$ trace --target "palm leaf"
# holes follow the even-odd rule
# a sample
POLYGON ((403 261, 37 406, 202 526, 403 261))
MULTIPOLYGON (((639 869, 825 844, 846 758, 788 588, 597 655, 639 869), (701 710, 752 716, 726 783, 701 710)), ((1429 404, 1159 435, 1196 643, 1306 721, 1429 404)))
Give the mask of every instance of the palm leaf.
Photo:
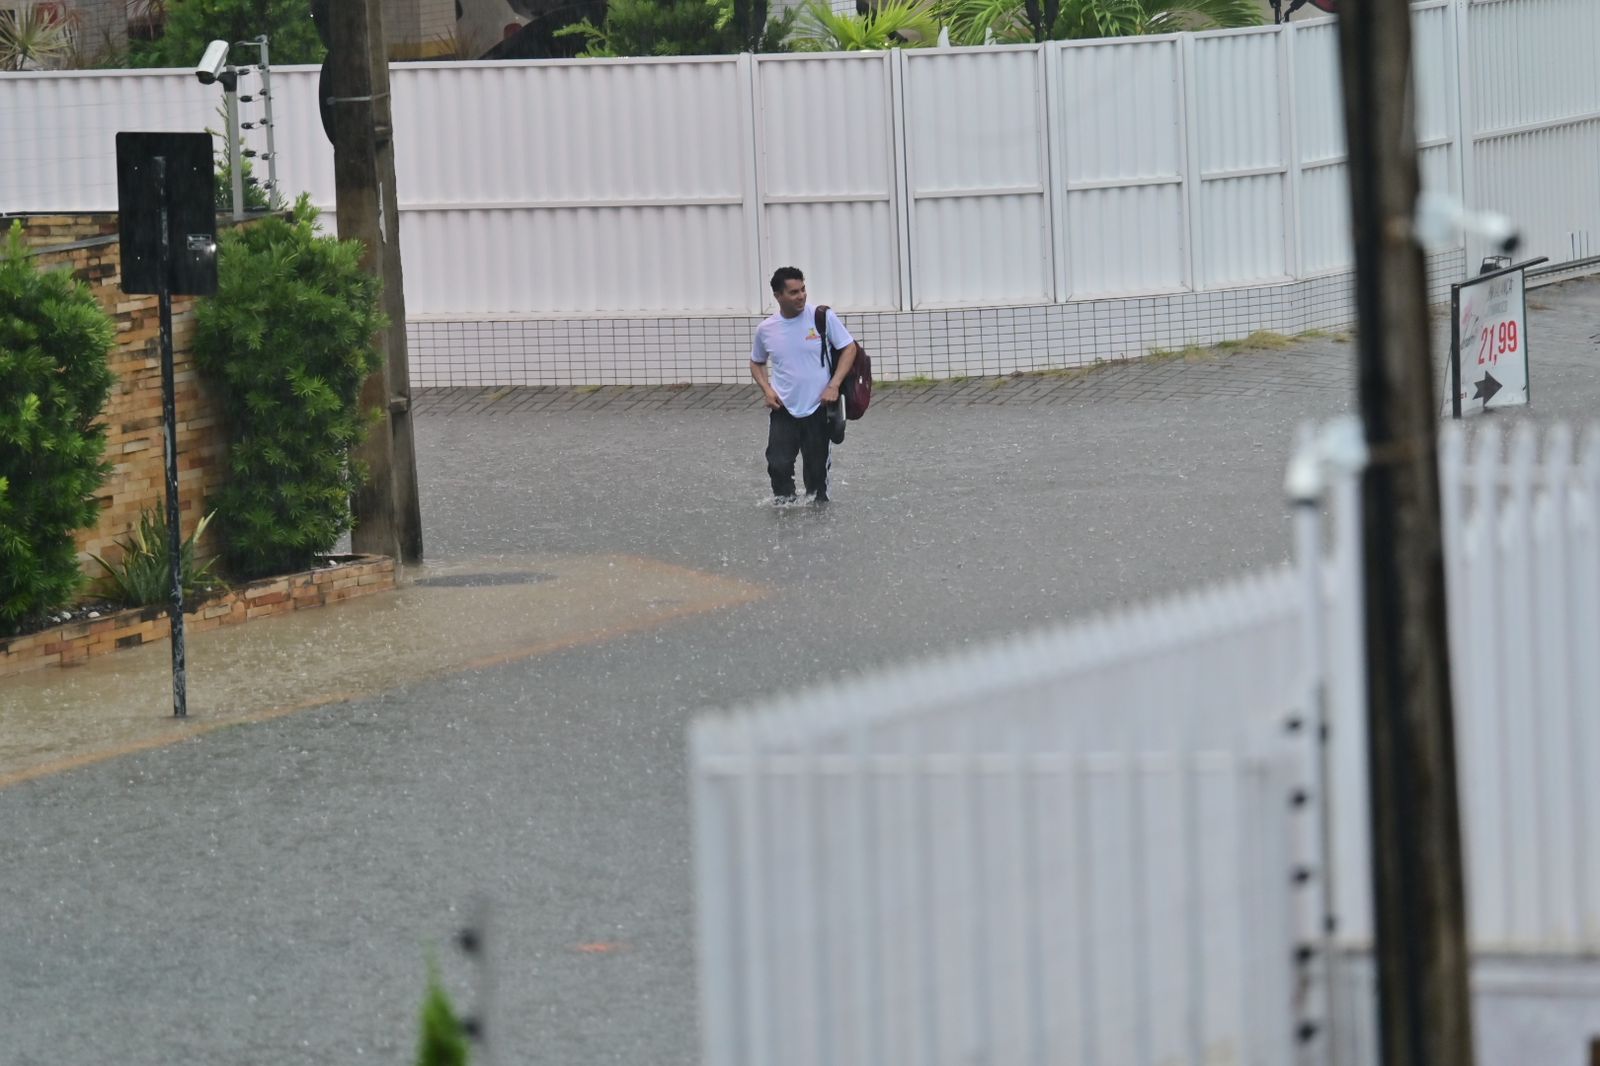
POLYGON ((949 28, 951 44, 974 46, 990 43, 1023 43, 1031 40, 1031 31, 1027 24, 1022 0, 951 0, 938 6, 937 17, 949 28))
POLYGON ((810 0, 798 20, 790 42, 798 51, 854 51, 879 50, 896 47, 923 47, 935 44, 940 30, 940 21, 930 6, 921 0, 888 0, 865 15, 840 15, 820 0, 810 0))
POLYGON ((1146 12, 1145 24, 1140 33, 1160 33, 1217 28, 1235 28, 1262 25, 1265 21, 1264 14, 1255 0, 1141 0, 1146 12))
POLYGON ((0 13, 0 70, 15 71, 52 68, 69 58, 73 50, 73 21, 53 7, 35 4, 0 13))
POLYGON ((1143 32, 1148 18, 1147 3, 1161 0, 1064 0, 1052 34, 1053 39, 1084 39, 1135 36, 1143 32))
MULTIPOLYGON (((1055 40, 1133 36, 1212 28, 1233 28, 1263 24, 1264 17, 1255 0, 1062 0, 1060 10, 1049 35, 1055 40)), ((938 7, 938 17, 950 27, 952 43, 967 45, 993 43, 1030 43, 1033 39, 1023 0, 942 0, 938 7)))

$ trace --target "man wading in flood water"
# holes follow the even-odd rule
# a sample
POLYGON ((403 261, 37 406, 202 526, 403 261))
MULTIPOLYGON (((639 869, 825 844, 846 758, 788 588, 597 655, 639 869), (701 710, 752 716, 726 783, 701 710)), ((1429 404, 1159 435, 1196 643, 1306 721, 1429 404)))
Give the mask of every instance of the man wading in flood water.
POLYGON ((801 270, 783 266, 772 275, 771 287, 779 309, 757 327, 750 357, 752 377, 760 387, 770 412, 767 464, 775 500, 782 503, 795 500, 794 468, 797 454, 803 458, 803 477, 806 496, 820 503, 828 502, 829 447, 834 420, 842 430, 844 415, 839 404, 840 386, 857 356, 858 345, 830 308, 825 315, 828 346, 839 355, 834 366, 829 365, 801 270))

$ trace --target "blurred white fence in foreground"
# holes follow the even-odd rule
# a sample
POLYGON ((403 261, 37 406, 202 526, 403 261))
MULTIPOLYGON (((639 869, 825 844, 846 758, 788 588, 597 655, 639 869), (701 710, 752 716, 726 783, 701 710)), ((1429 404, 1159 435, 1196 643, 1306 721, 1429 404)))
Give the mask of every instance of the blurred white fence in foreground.
MULTIPOLYGON (((1094 622, 1023 638, 694 724, 692 751, 705 1060, 713 1066, 803 1063, 1262 1063, 1368 1060, 1370 1048, 1329 1025, 1353 1012, 1336 1001, 1322 949, 1361 950, 1369 940, 1358 445, 1347 422, 1302 454, 1344 461, 1322 463, 1332 535, 1318 505, 1299 506, 1293 564, 1094 622), (1337 916, 1337 944, 1324 940, 1324 914, 1337 916)), ((1542 455, 1532 427, 1519 427, 1505 452, 1498 432, 1484 426, 1471 453, 1459 427, 1444 433, 1441 460, 1473 947, 1579 958, 1600 946, 1600 789, 1583 770, 1600 762, 1600 724, 1582 711, 1600 706, 1600 437, 1589 438, 1575 462, 1570 431, 1550 431, 1542 455)))

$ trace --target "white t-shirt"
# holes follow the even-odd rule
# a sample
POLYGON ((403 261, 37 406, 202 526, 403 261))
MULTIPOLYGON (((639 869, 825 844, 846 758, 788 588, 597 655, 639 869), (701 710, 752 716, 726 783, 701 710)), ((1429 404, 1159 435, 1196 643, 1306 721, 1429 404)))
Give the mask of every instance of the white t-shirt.
MULTIPOLYGON (((791 319, 776 311, 757 327, 750 358, 753 363, 767 364, 770 383, 785 408, 796 417, 804 417, 813 413, 819 406, 821 395, 832 376, 832 370, 822 361, 821 340, 815 329, 815 308, 808 304, 801 314, 791 319)), ((830 307, 826 315, 826 326, 829 340, 836 353, 853 343, 853 339, 830 307)))

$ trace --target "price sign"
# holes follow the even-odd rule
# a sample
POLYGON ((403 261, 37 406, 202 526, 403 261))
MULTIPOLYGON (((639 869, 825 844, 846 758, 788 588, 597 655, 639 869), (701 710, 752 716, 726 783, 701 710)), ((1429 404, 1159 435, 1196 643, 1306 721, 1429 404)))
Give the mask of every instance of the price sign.
POLYGON ((1442 416, 1453 417, 1504 407, 1527 405, 1529 398, 1525 288, 1525 263, 1452 287, 1453 315, 1452 348, 1444 368, 1442 416))

